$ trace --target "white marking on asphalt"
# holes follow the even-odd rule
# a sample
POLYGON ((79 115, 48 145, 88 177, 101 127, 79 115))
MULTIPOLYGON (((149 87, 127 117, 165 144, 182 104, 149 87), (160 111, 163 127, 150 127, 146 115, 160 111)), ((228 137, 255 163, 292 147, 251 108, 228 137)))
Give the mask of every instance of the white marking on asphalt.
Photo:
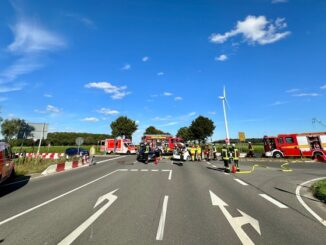
POLYGON ((129 169, 118 169, 118 171, 129 171, 129 169))
POLYGON ((217 168, 217 166, 213 164, 212 166, 216 168, 217 168))
POLYGON ((225 175, 229 175, 229 173, 224 172, 225 175))
POLYGON ((210 195, 213 207, 214 206, 218 206, 222 212, 240 240, 244 245, 254 245, 253 241, 252 241, 242 228, 243 225, 247 224, 251 224, 251 225, 256 231, 260 236, 261 234, 260 228, 258 220, 255 219, 249 215, 238 209, 237 209, 241 214, 243 216, 236 217, 232 217, 230 213, 228 212, 226 208, 229 205, 226 203, 214 193, 213 192, 209 190, 210 195))
POLYGON ((134 161, 133 164, 136 164, 137 162, 138 161, 134 161))
POLYGON ((58 245, 67 245, 73 243, 87 228, 99 218, 101 214, 105 212, 117 199, 118 197, 112 194, 118 190, 117 188, 116 190, 115 190, 100 197, 98 199, 94 207, 95 208, 100 204, 106 200, 109 201, 104 205, 96 212, 72 232, 67 236, 60 242, 59 241, 58 245))
POLYGON ((150 171, 154 172, 158 172, 160 170, 156 169, 153 169, 150 171))
POLYGON ((235 179, 237 178, 233 179, 242 185, 247 186, 248 184, 243 181, 239 179, 235 179))
POLYGON ((168 200, 169 196, 168 198, 167 194, 164 198, 163 205, 160 218, 159 224, 156 237, 156 240, 163 240, 164 229, 165 223, 166 215, 168 200))
POLYGON ((141 169, 142 172, 147 172, 149 170, 147 169, 141 169))
POLYGON ((48 204, 57 200, 61 198, 79 190, 85 187, 102 179, 119 171, 121 170, 119 169, 114 171, 113 171, 98 178, 71 190, 53 198, 40 204, 33 207, 15 215, 8 218, 0 222, 0 226, 8 222, 17 218, 33 211, 48 204))
POLYGON ((210 162, 207 162, 207 164, 212 165, 210 162))
POLYGON ((271 197, 266 194, 259 194, 259 195, 272 203, 280 208, 288 208, 287 206, 278 201, 271 197))
POLYGON ((322 225, 326 226, 326 220, 322 218, 311 209, 303 200, 300 194, 300 189, 304 186, 310 182, 317 181, 326 178, 326 177, 322 177, 318 178, 312 179, 302 183, 301 184, 297 186, 296 191, 296 196, 298 200, 305 209, 319 221, 322 225))
POLYGON ((126 157, 124 156, 119 156, 119 157, 108 159, 96 162, 96 164, 100 164, 104 162, 110 161, 122 158, 126 157))
POLYGON ((134 172, 138 171, 138 169, 132 169, 129 171, 134 172))
POLYGON ((160 171, 169 172, 167 171, 171 172, 169 174, 168 180, 171 180, 172 176, 172 170, 168 170, 164 169, 160 171))

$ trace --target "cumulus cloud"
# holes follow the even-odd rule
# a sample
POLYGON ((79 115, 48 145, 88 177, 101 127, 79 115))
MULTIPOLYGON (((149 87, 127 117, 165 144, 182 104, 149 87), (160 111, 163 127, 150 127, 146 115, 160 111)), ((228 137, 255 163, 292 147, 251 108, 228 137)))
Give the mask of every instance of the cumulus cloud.
POLYGON ((106 115, 114 115, 119 114, 119 111, 116 110, 112 110, 108 108, 102 108, 96 111, 98 112, 98 113, 106 115))
POLYGON ((59 113, 60 111, 60 109, 52 105, 47 105, 46 111, 52 113, 59 113))
POLYGON ((142 59, 143 62, 147 62, 149 59, 149 57, 148 56, 144 56, 142 59))
POLYGON ((219 55, 221 56, 215 57, 216 62, 217 61, 224 61, 228 59, 228 56, 224 54, 219 55))
POLYGON ((162 72, 158 72, 157 74, 158 76, 162 76, 166 73, 162 72))
POLYGON ((234 37, 240 35, 242 36, 244 40, 250 44, 254 44, 259 43, 257 44, 263 45, 270 44, 278 41, 284 38, 291 33, 288 31, 280 31, 287 27, 287 23, 286 23, 284 18, 278 18, 274 21, 267 20, 265 16, 252 16, 248 15, 243 21, 238 21, 235 28, 223 34, 217 33, 213 33, 209 38, 211 42, 216 43, 222 43, 226 42, 229 38, 234 37))
POLYGON ((183 98, 179 96, 177 96, 173 99, 176 101, 180 101, 184 99, 183 98))
POLYGON ((120 69, 125 70, 130 70, 131 69, 131 65, 130 64, 126 64, 120 69))
POLYGON ((92 82, 85 85, 86 88, 94 88, 103 90, 105 93, 110 94, 112 99, 121 99, 127 95, 131 93, 125 90, 127 90, 127 86, 116 86, 111 84, 111 83, 103 81, 104 82, 92 82))
POLYGON ((316 97, 321 95, 317 93, 297 93, 299 94, 294 94, 291 96, 300 97, 316 97))
POLYGON ((171 96, 174 95, 170 92, 164 92, 163 95, 166 96, 171 96))
POLYGON ((86 122, 90 122, 94 123, 99 121, 99 119, 95 117, 85 117, 87 118, 83 118, 82 121, 86 122))

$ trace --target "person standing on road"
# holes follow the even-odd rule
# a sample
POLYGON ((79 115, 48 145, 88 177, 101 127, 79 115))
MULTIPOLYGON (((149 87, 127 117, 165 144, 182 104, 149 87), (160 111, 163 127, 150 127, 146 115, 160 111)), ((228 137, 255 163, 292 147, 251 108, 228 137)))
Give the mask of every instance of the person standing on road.
POLYGON ((150 149, 149 143, 146 143, 145 149, 144 153, 145 163, 148 164, 148 161, 150 149))
POLYGON ((212 147, 213 155, 213 160, 216 160, 217 158, 217 149, 215 144, 214 143, 212 147))
POLYGON ((254 149, 251 142, 248 142, 248 150, 247 157, 254 157, 254 149))
POLYGON ((89 152, 90 156, 90 165, 91 165, 95 164, 94 159, 96 151, 96 149, 94 145, 91 146, 93 147, 91 147, 89 152))
POLYGON ((229 163, 229 152, 227 147, 226 144, 224 144, 222 150, 221 154, 222 158, 222 159, 224 162, 225 172, 230 172, 229 163))
POLYGON ((197 155, 197 161, 201 161, 202 150, 200 145, 198 144, 196 149, 197 155))
POLYGON ((239 155, 240 155, 238 150, 235 145, 236 144, 232 144, 231 150, 230 151, 232 156, 233 162, 236 167, 237 171, 240 171, 239 166, 239 155))
POLYGON ((192 145, 190 149, 191 157, 192 161, 196 161, 195 160, 196 149, 194 145, 192 145))

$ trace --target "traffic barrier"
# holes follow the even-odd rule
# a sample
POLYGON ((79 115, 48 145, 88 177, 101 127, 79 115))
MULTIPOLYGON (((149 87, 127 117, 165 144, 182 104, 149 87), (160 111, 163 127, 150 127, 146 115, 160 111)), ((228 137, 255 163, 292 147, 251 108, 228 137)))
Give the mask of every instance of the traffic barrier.
POLYGON ((87 163, 89 162, 77 161, 66 161, 61 163, 50 165, 47 169, 42 172, 42 176, 43 175, 51 174, 57 172, 61 172, 72 169, 76 168, 81 167, 87 163))
POLYGON ((58 159, 65 156, 65 154, 63 153, 43 153, 39 154, 33 153, 22 153, 17 155, 21 158, 23 157, 30 158, 36 158, 40 157, 38 158, 49 159, 58 159))

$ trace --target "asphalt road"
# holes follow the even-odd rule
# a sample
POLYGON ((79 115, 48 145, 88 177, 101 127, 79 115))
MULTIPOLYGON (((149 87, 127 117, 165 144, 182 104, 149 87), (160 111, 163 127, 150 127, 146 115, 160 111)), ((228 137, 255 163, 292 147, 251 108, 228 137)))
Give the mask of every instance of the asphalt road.
MULTIPOLYGON (((326 227, 301 205, 296 195, 296 189, 307 180, 326 176, 326 163, 290 163, 289 167, 292 171, 282 172, 281 162, 248 161, 241 163, 241 169, 248 172, 233 174, 225 174, 221 169, 223 164, 219 161, 203 162, 187 162, 182 166, 174 164, 169 160, 161 160, 157 166, 152 163, 146 165, 135 161, 135 156, 128 156, 114 160, 97 159, 97 165, 39 178, 21 180, 0 187, 0 244, 178 244, 326 244, 326 227), (253 169, 254 163, 259 165, 253 169)), ((320 217, 326 219, 326 209, 324 204, 314 199, 309 193, 305 184, 300 191, 304 202, 320 217)))

